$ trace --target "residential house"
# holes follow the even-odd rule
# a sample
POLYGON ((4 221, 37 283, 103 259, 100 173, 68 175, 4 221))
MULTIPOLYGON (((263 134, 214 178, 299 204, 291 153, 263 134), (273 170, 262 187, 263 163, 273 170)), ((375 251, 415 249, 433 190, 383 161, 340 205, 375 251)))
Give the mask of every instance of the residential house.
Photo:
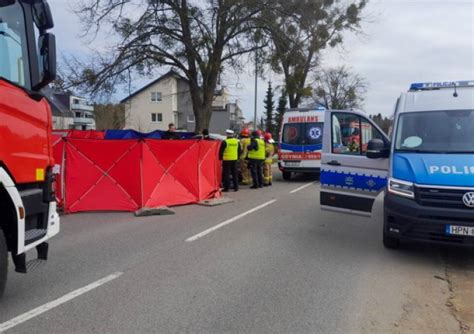
POLYGON ((49 87, 44 87, 42 92, 47 99, 50 105, 52 113, 52 119, 53 123, 52 126, 54 130, 61 129, 69 129, 73 126, 74 122, 74 113, 69 110, 68 106, 65 105, 58 99, 54 93, 54 90, 49 87))
POLYGON ((76 96, 70 92, 64 92, 55 90, 48 87, 41 90, 46 97, 51 106, 53 119, 53 129, 66 129, 89 130, 94 130, 96 126, 94 118, 94 107, 88 104, 85 98, 76 96))
MULTIPOLYGON (((188 80, 174 71, 170 71, 162 76, 123 99, 121 102, 125 104, 125 112, 126 122, 125 127, 142 132, 148 132, 156 130, 166 130, 169 123, 174 123, 178 129, 192 132, 195 131, 195 119, 188 80)), ((221 88, 216 91, 213 103, 213 111, 210 126, 210 132, 223 134, 227 128, 240 128, 239 125, 242 120, 242 112, 235 103, 229 103, 227 89, 221 88), (235 124, 230 120, 235 119, 235 124)))
POLYGON ((243 112, 241 108, 239 107, 238 102, 233 102, 235 103, 231 103, 227 104, 227 108, 229 112, 230 116, 230 124, 229 128, 235 131, 239 131, 243 129, 245 126, 245 117, 243 116, 243 112))

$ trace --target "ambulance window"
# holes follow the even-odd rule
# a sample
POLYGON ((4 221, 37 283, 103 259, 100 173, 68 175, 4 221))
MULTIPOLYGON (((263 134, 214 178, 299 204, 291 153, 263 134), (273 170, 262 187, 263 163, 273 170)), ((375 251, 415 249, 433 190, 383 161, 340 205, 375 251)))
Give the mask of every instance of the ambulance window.
POLYGON ((361 133, 360 129, 361 125, 361 120, 359 116, 351 114, 341 113, 334 113, 332 119, 332 152, 338 154, 357 155, 361 155, 361 133))
POLYGON ((289 123, 284 125, 283 130, 282 142, 286 144, 295 145, 301 145, 302 143, 302 136, 304 129, 304 123, 289 123))
POLYGON ((323 123, 306 123, 305 126, 305 140, 304 144, 309 145, 315 145, 320 144, 322 143, 323 131, 323 127, 324 127, 323 123))

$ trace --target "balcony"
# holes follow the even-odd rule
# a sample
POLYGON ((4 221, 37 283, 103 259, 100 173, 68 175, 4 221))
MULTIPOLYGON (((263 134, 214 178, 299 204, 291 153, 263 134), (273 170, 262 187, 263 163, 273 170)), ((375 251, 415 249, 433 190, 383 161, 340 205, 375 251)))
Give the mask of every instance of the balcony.
POLYGON ((91 124, 95 125, 95 120, 93 118, 83 117, 75 117, 74 120, 74 124, 81 125, 89 125, 91 124))
POLYGON ((94 111, 94 107, 86 104, 87 103, 72 103, 71 106, 71 110, 74 111, 78 110, 83 111, 87 111, 92 112, 94 111))

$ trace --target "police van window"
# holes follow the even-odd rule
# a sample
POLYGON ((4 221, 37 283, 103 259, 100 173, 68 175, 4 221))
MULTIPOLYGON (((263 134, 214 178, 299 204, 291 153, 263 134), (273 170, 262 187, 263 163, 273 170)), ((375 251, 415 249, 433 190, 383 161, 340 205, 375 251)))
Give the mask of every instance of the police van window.
POLYGON ((407 113, 401 114, 398 123, 396 131, 395 150, 400 151, 423 153, 468 153, 472 154, 474 151, 474 110, 452 110, 450 111, 434 111, 407 113))
POLYGON ((332 118, 332 152, 338 154, 357 155, 361 155, 361 140, 360 121, 360 117, 351 114, 339 113, 341 114, 335 113, 332 118))
POLYGON ((286 144, 295 145, 299 145, 303 144, 304 123, 289 123, 284 125, 283 130, 282 142, 286 144))
POLYGON ((18 1, 12 5, 4 6, 0 6, 0 76, 14 83, 24 87, 29 87, 29 73, 28 54, 24 18, 22 8, 18 1))

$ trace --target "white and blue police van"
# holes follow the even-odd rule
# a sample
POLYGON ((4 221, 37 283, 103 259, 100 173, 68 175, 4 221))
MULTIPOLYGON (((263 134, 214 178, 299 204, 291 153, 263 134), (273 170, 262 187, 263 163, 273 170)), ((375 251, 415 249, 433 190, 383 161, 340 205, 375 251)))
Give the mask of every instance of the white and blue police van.
POLYGON ((320 107, 314 108, 302 108, 290 109, 286 111, 283 116, 279 137, 278 154, 278 165, 284 180, 290 180, 293 173, 319 173, 321 165, 321 156, 323 136, 323 124, 325 116, 325 108, 320 107))
POLYGON ((321 174, 321 194, 320 201, 322 209, 361 215, 371 215, 375 199, 380 193, 384 193, 384 218, 383 241, 386 248, 397 248, 401 241, 407 240, 459 245, 474 245, 474 81, 413 83, 407 93, 402 93, 396 104, 390 139, 363 111, 327 111, 325 119, 321 174), (341 124, 359 124, 359 129, 365 128, 365 134, 354 139, 350 146, 341 139, 341 124))

